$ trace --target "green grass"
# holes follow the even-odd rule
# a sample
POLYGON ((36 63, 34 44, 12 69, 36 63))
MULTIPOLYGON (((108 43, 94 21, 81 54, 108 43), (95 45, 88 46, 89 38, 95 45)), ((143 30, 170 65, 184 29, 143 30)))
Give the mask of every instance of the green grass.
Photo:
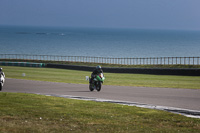
MULTIPOLYGON (((108 73, 104 73, 104 74, 106 78, 104 85, 109 85, 126 86, 130 86, 151 87, 155 87, 176 88, 196 89, 200 89, 200 76, 177 76, 169 75, 171 76, 165 75, 157 75, 137 74, 126 74, 108 73)), ((3 69, 5 73, 7 78, 15 78, 19 79, 36 80, 44 81, 57 82, 72 83, 79 84, 87 84, 89 83, 85 80, 85 76, 90 76, 92 72, 62 69, 42 68, 21 67, 4 66, 3 69), (25 73, 26 75, 24 78, 21 73, 25 73)))
POLYGON ((72 132, 70 131, 77 132, 117 132, 182 132, 195 132, 195 133, 200 131, 200 119, 188 118, 184 116, 162 111, 141 108, 130 106, 116 104, 106 103, 102 103, 90 101, 86 101, 76 100, 54 97, 36 95, 36 94, 8 93, 2 92, 0 94, 0 132, 7 133, 14 132, 18 133, 27 132, 72 132))

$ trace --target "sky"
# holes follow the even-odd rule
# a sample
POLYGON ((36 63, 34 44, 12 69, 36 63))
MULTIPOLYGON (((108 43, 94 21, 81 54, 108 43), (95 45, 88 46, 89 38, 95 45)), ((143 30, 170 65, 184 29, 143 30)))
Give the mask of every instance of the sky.
POLYGON ((32 26, 71 27, 87 27, 110 28, 126 28, 149 29, 171 29, 194 30, 200 30, 200 0, 0 0, 0 25, 9 25, 32 26))

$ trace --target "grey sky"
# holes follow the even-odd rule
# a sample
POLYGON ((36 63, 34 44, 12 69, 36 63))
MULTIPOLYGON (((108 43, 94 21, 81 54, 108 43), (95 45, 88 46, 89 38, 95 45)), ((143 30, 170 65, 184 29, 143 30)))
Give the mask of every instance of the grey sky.
POLYGON ((77 27, 88 27, 121 28, 140 28, 147 29, 145 28, 156 29, 179 29, 200 30, 200 0, 0 0, 0 25, 22 25, 45 26, 54 26, 77 27))

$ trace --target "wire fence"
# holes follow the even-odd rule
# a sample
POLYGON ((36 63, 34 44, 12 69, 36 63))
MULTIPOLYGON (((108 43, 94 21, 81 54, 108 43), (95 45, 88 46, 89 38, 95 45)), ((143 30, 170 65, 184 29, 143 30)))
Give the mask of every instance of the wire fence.
POLYGON ((27 60, 46 61, 58 61, 73 62, 92 63, 112 64, 129 65, 200 65, 200 57, 158 57, 140 58, 119 58, 101 57, 83 56, 67 56, 49 55, 38 55, 20 54, 0 54, 0 59, 3 60, 8 59, 13 60, 11 59, 22 60, 27 60))

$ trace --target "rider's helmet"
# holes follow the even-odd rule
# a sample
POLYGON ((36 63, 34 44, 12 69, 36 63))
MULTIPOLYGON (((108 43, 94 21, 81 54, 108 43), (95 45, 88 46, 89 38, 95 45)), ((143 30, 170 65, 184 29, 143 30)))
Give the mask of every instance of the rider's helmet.
POLYGON ((100 72, 101 70, 101 66, 97 65, 99 66, 96 66, 97 71, 100 72))
POLYGON ((4 69, 0 68, 0 72, 1 71, 4 69))

